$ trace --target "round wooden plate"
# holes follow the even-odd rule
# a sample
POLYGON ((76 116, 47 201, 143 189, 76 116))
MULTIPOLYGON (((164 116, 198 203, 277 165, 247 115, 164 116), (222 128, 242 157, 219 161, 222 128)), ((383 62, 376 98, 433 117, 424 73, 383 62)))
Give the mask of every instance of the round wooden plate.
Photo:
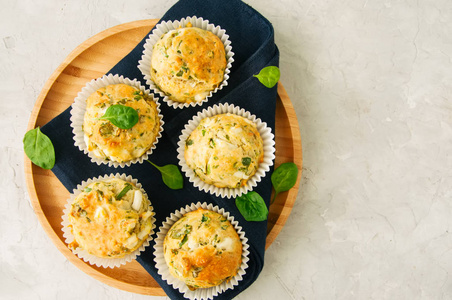
MULTIPOLYGON (((158 20, 142 20, 116 26, 99 33, 78 46, 55 71, 47 81, 36 102, 29 121, 28 130, 45 124, 69 107, 72 103, 77 94, 88 81, 102 76, 134 48, 150 31, 154 27, 158 20)), ((62 253, 76 266, 91 276, 105 283, 117 288, 136 293, 159 296, 165 296, 164 291, 139 263, 135 261, 114 269, 98 267, 86 263, 71 252, 64 242, 61 227, 61 215, 64 205, 69 197, 69 193, 51 171, 43 169, 32 164, 29 159, 25 156, 25 172, 28 190, 34 210, 45 231, 62 253)), ((280 194, 270 208, 267 231, 266 248, 270 246, 284 225, 291 211, 297 196, 301 176, 302 162, 302 148, 298 122, 291 102, 283 86, 279 82, 276 112, 276 157, 275 166, 279 166, 282 162, 294 161, 300 170, 296 185, 290 191, 280 194)))

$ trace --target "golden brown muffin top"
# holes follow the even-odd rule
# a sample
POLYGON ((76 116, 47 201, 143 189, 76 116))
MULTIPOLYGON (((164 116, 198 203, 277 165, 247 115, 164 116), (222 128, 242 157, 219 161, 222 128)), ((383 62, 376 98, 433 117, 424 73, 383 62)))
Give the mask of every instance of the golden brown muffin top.
POLYGON ((246 118, 233 114, 228 113, 217 115, 203 119, 186 140, 185 151, 185 159, 187 164, 201 180, 217 187, 236 188, 245 185, 249 178, 254 175, 263 159, 263 141, 257 129, 256 124, 246 118))
POLYGON ((178 102, 188 102, 200 101, 203 99, 223 81, 224 73, 227 64, 224 46, 221 40, 212 32, 195 27, 187 27, 172 30, 165 34, 161 38, 154 46, 151 61, 151 77, 155 84, 171 99, 178 102))
POLYGON ((171 274, 180 280, 184 281, 190 289, 206 288, 218 285, 228 280, 236 275, 241 264, 242 244, 240 239, 232 224, 222 215, 212 211, 199 208, 197 210, 187 213, 172 226, 165 237, 164 244, 164 255, 171 274))
POLYGON ((80 247, 95 256, 107 258, 120 258, 136 250, 148 237, 152 229, 152 218, 153 213, 148 199, 135 185, 120 179, 114 178, 103 181, 94 182, 87 186, 73 201, 68 217, 73 235, 75 240, 68 246, 73 249, 80 247))
POLYGON ((87 106, 84 121, 83 128, 85 136, 85 142, 89 151, 97 157, 122 163, 140 157, 151 148, 155 141, 160 129, 160 120, 155 102, 137 88, 124 84, 113 84, 99 89, 87 98, 87 106), (120 129, 107 120, 99 119, 109 107, 118 104, 131 107, 138 111, 139 119, 138 123, 129 129, 120 129))

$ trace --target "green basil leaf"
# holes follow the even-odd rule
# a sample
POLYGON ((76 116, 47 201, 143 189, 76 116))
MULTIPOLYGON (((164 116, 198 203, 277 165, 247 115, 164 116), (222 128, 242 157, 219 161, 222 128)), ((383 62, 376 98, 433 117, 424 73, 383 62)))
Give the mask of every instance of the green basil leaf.
POLYGON ((139 118, 138 112, 134 108, 122 105, 117 104, 109 107, 108 108, 103 116, 98 119, 108 120, 114 125, 121 129, 130 129, 138 122, 139 118))
POLYGON ((41 132, 39 127, 28 131, 25 135, 23 141, 24 151, 30 160, 36 165, 44 169, 52 169, 55 163, 55 151, 53 145, 51 141, 45 134, 41 132))
POLYGON ((262 197, 258 193, 251 191, 246 194, 243 194, 237 198, 236 198, 235 202, 238 209, 244 218, 248 221, 265 221, 268 216, 268 209, 262 197))
POLYGON ((156 165, 150 161, 149 160, 147 161, 161 172, 163 182, 170 188, 175 190, 184 188, 183 187, 183 178, 181 173, 179 169, 176 165, 170 164, 161 167, 156 165))
POLYGON ((272 88, 276 85, 280 78, 280 71, 278 67, 274 66, 270 66, 263 68, 257 75, 253 75, 253 76, 258 78, 258 79, 262 84, 268 88, 272 88))
POLYGON ((275 190, 275 195, 272 201, 273 202, 277 195, 281 192, 287 191, 292 188, 295 184, 297 180, 298 174, 298 168, 295 163, 291 162, 286 163, 282 163, 279 167, 275 169, 271 176, 271 181, 273 186, 275 190))
POLYGON ((118 195, 115 196, 116 200, 120 200, 123 196, 125 196, 127 192, 133 188, 134 187, 130 184, 128 183, 127 182, 125 186, 118 195))

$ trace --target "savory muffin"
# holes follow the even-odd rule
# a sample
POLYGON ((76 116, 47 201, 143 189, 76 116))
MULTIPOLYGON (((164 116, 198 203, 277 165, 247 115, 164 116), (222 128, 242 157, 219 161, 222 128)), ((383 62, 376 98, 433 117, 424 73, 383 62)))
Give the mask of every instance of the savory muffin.
POLYGON ((140 157, 152 147, 160 131, 160 120, 155 102, 139 89, 129 85, 120 83, 122 84, 113 84, 99 89, 88 97, 86 101, 86 109, 83 126, 84 136, 88 151, 92 152, 96 157, 121 163, 140 157), (130 129, 121 129, 112 124, 109 120, 100 119, 109 107, 118 104, 131 107, 138 112, 139 118, 138 122, 130 129))
POLYGON ((152 220, 153 213, 150 202, 140 189, 131 183, 117 178, 110 179, 91 183, 75 198, 71 205, 71 209, 68 215, 71 230, 75 240, 68 246, 73 249, 80 247, 95 256, 103 258, 121 258, 139 248, 148 237, 153 227, 152 220))
POLYGON ((155 85, 168 96, 171 100, 185 103, 198 102, 206 98, 223 80, 224 74, 227 64, 226 56, 224 46, 222 42, 216 35, 209 31, 194 27, 189 24, 188 27, 171 30, 162 36, 154 46, 151 59, 151 78, 155 85))
POLYGON ((231 223, 222 215, 212 211, 200 208, 194 211, 186 213, 183 217, 173 224, 165 236, 163 247, 165 260, 169 268, 170 273, 176 278, 183 281, 192 290, 199 288, 206 288, 219 285, 223 282, 227 281, 236 275, 241 265, 242 247, 241 241, 236 231, 231 223))
POLYGON ((256 124, 246 118, 234 114, 226 113, 204 118, 189 136, 186 140, 184 157, 187 165, 202 181, 220 188, 236 188, 245 185, 249 178, 253 176, 258 169, 259 163, 263 161, 263 141, 257 129, 256 124))

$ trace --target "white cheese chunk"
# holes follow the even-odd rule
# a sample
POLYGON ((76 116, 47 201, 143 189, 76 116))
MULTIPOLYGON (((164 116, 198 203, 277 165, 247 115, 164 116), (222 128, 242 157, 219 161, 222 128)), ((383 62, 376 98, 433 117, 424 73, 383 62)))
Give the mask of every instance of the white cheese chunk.
POLYGON ((230 129, 231 133, 232 133, 236 135, 240 134, 243 130, 241 127, 234 127, 230 129))
POLYGON ((143 213, 142 212, 141 219, 142 217, 142 222, 146 221, 148 218, 152 216, 152 212, 151 211, 147 211, 143 213))
POLYGON ((217 148, 224 149, 233 150, 239 147, 233 144, 222 139, 217 139, 219 138, 215 139, 215 143, 217 147, 217 148))
POLYGON ((108 214, 106 210, 101 206, 99 206, 96 210, 94 216, 95 219, 101 221, 106 219, 107 217, 108 219, 108 214))
POLYGON ((139 211, 141 207, 142 201, 142 194, 140 190, 136 190, 134 193, 134 197, 132 205, 132 207, 134 210, 139 211))
POLYGON ((199 248, 200 244, 199 246, 199 243, 190 238, 189 239, 187 242, 188 247, 192 250, 199 248))
POLYGON ((226 238, 217 244, 217 249, 227 250, 228 251, 232 251, 233 245, 233 240, 231 238, 227 237, 226 238))
POLYGON ((147 236, 148 236, 152 228, 149 224, 148 226, 147 226, 142 230, 138 233, 137 238, 138 236, 138 239, 142 240, 147 236))
POLYGON ((126 247, 130 249, 133 249, 131 248, 135 247, 139 240, 138 239, 136 234, 134 232, 127 240, 125 244, 125 248, 126 247))
POLYGON ((239 178, 243 179, 247 179, 251 176, 245 174, 245 173, 241 171, 238 171, 234 173, 233 176, 239 178))

